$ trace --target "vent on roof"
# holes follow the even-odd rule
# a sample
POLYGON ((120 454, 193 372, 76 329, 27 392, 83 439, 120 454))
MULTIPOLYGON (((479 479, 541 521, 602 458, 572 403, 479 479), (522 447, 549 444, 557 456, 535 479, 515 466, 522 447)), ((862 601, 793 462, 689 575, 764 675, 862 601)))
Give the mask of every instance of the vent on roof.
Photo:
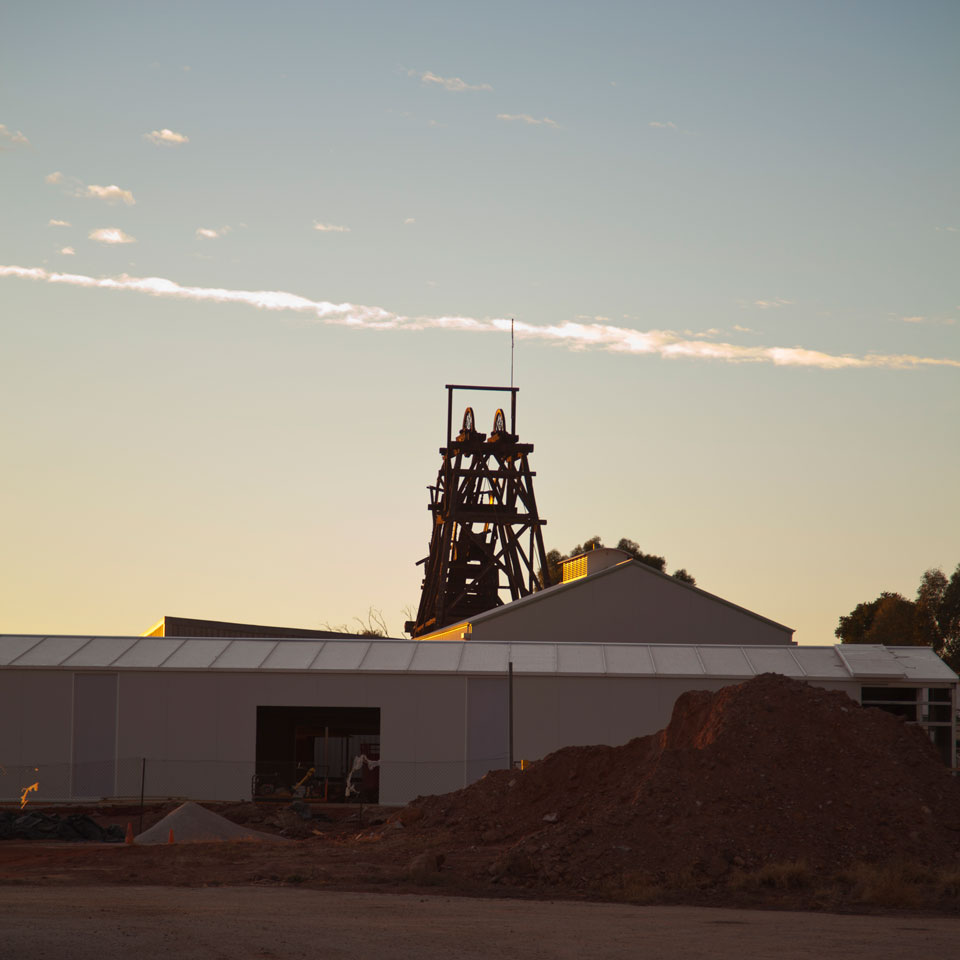
POLYGON ((631 559, 630 555, 618 549, 602 547, 571 558, 562 562, 562 582, 572 581, 598 572, 605 569, 631 559))

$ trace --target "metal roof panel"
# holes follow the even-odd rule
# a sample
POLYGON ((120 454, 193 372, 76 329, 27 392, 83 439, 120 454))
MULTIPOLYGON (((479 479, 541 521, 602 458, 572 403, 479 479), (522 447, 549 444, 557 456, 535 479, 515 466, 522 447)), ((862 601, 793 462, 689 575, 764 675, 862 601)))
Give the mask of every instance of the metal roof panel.
POLYGON ((136 643, 136 639, 119 637, 96 637, 91 640, 63 662, 63 666, 78 667, 105 668, 110 666, 136 643))
POLYGON ((657 671, 648 645, 632 644, 603 644, 603 650, 608 674, 639 675, 655 675, 657 671))
POLYGON ((11 635, 0 638, 0 666, 6 666, 40 643, 43 638, 38 636, 18 636, 11 635))
POLYGON ((657 674, 674 676, 689 675, 705 675, 704 667, 698 655, 698 648, 694 646, 676 645, 651 645, 650 649, 657 674))
POLYGON ((742 647, 698 645, 697 649, 706 675, 725 677, 748 678, 756 674, 742 647))
POLYGON ((310 670, 331 671, 345 671, 358 669, 371 645, 371 641, 347 640, 345 641, 327 641, 311 665, 310 670))
POLYGON ((115 668, 137 668, 146 669, 159 668, 185 641, 181 638, 166 638, 146 637, 137 639, 135 643, 111 665, 115 668))
POLYGON ((425 643, 417 643, 414 655, 409 665, 409 670, 415 672, 420 671, 457 672, 466 646, 463 642, 454 642, 436 641, 425 643))
POLYGON ((272 652, 268 655, 261 665, 261 669, 300 671, 308 669, 315 659, 324 645, 324 641, 305 641, 287 642, 279 641, 272 652))
POLYGON ((509 656, 509 644, 493 643, 481 641, 466 641, 459 669, 461 673, 483 673, 487 672, 506 673, 509 656))
POLYGON ((604 655, 604 644, 584 643, 576 644, 562 643, 557 645, 557 654, 558 672, 566 674, 603 674, 607 671, 604 655))
POLYGON ((371 643, 368 651, 358 668, 367 671, 398 672, 407 670, 415 652, 416 641, 392 641, 383 643, 371 643))
POLYGON ((192 638, 184 640, 182 644, 161 666, 165 669, 208 669, 229 644, 236 641, 220 638, 192 638))
POLYGON ((58 666, 93 639, 89 637, 63 636, 47 636, 42 639, 40 643, 35 645, 18 657, 15 661, 11 661, 11 665, 22 666, 58 666))
POLYGON ((260 668, 277 645, 278 641, 272 640, 250 640, 243 639, 231 641, 211 665, 215 669, 225 669, 254 670, 260 668))

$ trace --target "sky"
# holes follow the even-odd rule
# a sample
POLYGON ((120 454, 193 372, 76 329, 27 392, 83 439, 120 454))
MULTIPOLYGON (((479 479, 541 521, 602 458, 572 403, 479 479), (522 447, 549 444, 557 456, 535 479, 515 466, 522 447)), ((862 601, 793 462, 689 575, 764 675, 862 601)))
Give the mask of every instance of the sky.
MULTIPOLYGON (((510 319, 515 318, 519 436, 536 446, 531 461, 546 544, 565 552, 588 537, 628 538, 696 576, 697 586, 794 628, 800 644, 831 644, 839 616, 888 589, 913 597, 924 569, 960 563, 960 189, 957 176, 960 9, 954 2, 446 2, 39 2, 6 4, 0 34, 0 633, 138 634, 166 615, 309 627, 353 625, 376 609, 395 636, 416 606, 430 531, 427 486, 435 481, 445 434, 447 383, 510 384, 510 319)), ((497 401, 480 393, 456 395, 488 431, 497 401)))

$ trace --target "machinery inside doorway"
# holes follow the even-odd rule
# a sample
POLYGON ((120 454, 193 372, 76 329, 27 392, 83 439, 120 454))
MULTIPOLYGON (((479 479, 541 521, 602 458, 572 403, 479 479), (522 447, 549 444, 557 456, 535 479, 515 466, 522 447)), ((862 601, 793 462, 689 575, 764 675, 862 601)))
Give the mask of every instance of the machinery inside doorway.
POLYGON ((255 800, 288 800, 294 798, 332 802, 360 801, 374 803, 379 800, 380 708, 359 707, 257 706, 256 763, 252 794, 255 800))

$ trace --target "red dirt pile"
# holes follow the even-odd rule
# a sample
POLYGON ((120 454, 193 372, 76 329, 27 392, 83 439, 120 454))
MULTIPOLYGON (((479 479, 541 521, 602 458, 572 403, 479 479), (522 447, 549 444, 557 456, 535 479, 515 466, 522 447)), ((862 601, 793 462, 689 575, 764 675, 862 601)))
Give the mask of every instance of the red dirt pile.
POLYGON ((529 882, 529 878, 569 886, 623 883, 625 877, 656 882, 685 875, 721 878, 732 869, 752 870, 767 863, 802 862, 815 871, 836 870, 855 862, 907 862, 940 866, 960 863, 960 782, 952 777, 921 730, 877 709, 861 709, 843 692, 826 690, 778 675, 767 674, 714 693, 697 691, 680 696, 667 729, 616 748, 601 746, 564 748, 521 771, 496 771, 462 791, 415 800, 399 817, 416 833, 448 830, 451 846, 496 846, 488 873, 506 882, 529 882))

